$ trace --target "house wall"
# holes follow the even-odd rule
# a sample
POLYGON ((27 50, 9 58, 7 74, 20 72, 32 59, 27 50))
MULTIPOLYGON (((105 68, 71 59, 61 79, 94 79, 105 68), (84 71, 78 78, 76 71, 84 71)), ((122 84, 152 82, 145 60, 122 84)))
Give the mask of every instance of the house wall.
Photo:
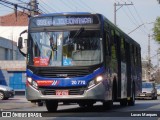
POLYGON ((0 61, 0 85, 7 85, 11 87, 16 91, 19 90, 17 91, 21 90, 23 91, 25 90, 26 74, 26 61, 0 61))

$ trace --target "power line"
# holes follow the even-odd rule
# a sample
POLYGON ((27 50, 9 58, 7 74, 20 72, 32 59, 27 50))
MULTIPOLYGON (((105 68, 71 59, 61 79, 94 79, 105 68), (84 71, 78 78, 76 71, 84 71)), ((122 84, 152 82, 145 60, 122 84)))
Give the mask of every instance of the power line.
POLYGON ((95 12, 93 9, 84 2, 82 1, 84 0, 79 0, 79 2, 84 6, 82 7, 86 6, 86 8, 94 12, 95 12))
POLYGON ((133 32, 145 24, 142 24, 140 25, 136 28, 130 32, 127 34, 129 34, 133 32))
MULTIPOLYGON (((144 23, 144 22, 140 16, 135 6, 133 6, 136 13, 142 23, 144 23)), ((146 27, 145 24, 144 26, 146 27)))
MULTIPOLYGON (((2 5, 11 9, 15 10, 15 8, 13 8, 2 3, 0 3, 2 5)), ((23 11, 24 14, 28 15, 30 14, 28 14, 24 12, 23 11)), ((19 11, 18 9, 17 11, 19 11)))
MULTIPOLYGON (((61 11, 58 6, 59 5, 55 5, 54 7, 56 10, 57 12, 57 10, 60 11, 61 11)), ((47 4, 52 5, 51 8, 52 6, 53 8, 53 3, 50 1, 47 2, 49 3, 47 4)))
POLYGON ((44 9, 46 11, 45 14, 46 12, 49 13, 49 12, 46 8, 39 4, 40 8, 41 6, 43 10, 44 9))
MULTIPOLYGON (((56 10, 52 7, 47 4, 41 0, 38 1, 42 1, 40 2, 45 5, 45 7, 46 5, 48 9, 49 8, 56 12, 58 11, 56 10)), ((48 11, 46 12, 49 12, 46 8, 44 9, 48 11)), ((40 6, 42 6, 41 4, 40 6)), ((44 7, 43 6, 43 8, 44 8, 44 7)))
MULTIPOLYGON (((134 10, 137 16, 141 22, 142 23, 144 23, 144 22, 138 12, 134 4, 133 6, 134 10)), ((143 29, 146 34, 148 33, 145 31, 147 29, 143 29)), ((144 25, 144 27, 147 28, 145 24, 144 25)), ((130 1, 131 3, 131 0, 127 0, 130 1)))
MULTIPOLYGON (((23 10, 28 10, 30 12, 39 12, 37 10, 28 8, 17 4, 15 3, 10 2, 6 0, 0 0, 1 4, 2 2, 5 7, 4 3, 5 4, 11 5, 15 7, 13 8, 12 8, 8 6, 10 8, 15 10, 15 13, 17 13, 18 9, 19 8, 23 10)), ((31 16, 29 14, 25 13, 26 14, 29 16, 31 16)), ((6 6, 7 6, 8 5, 6 5, 6 6)))
MULTIPOLYGON (((139 26, 143 26, 141 25, 143 24, 145 26, 144 22, 141 22, 142 24, 140 25, 137 19, 136 19, 130 9, 130 8, 127 7, 131 15, 137 24, 139 26)), ((145 29, 140 28, 142 32, 144 32, 146 35, 147 33, 145 30, 145 29)), ((135 7, 135 6, 134 5, 134 7, 135 7)))
POLYGON ((133 23, 136 27, 137 25, 131 18, 126 11, 122 8, 124 12, 129 19, 131 23, 133 23))
POLYGON ((43 13, 49 13, 51 12, 47 10, 47 9, 40 5, 41 6, 43 10, 40 9, 40 11, 43 11, 43 13), (45 11, 44 12, 44 10, 45 10, 45 11))
MULTIPOLYGON (((73 6, 76 6, 75 8, 77 9, 77 8, 81 8, 82 9, 85 10, 86 8, 82 4, 77 1, 74 1, 76 3, 76 5, 74 3, 73 6), (78 7, 77 7, 78 6, 78 7)), ((79 9, 80 10, 80 9, 79 9)), ((76 11, 77 11, 77 10, 76 11)))
POLYGON ((22 9, 25 9, 29 11, 34 11, 30 9, 19 5, 8 1, 6 0, 0 0, 0 2, 4 2, 3 3, 11 5, 16 6, 22 9))
POLYGON ((15 9, 2 3, 0 3, 2 5, 11 9, 15 9))
POLYGON ((135 21, 138 25, 139 23, 135 17, 134 16, 132 12, 128 6, 127 7, 127 8, 130 13, 132 17, 135 21))
POLYGON ((62 0, 60 2, 64 4, 66 6, 74 11, 74 9, 67 4, 69 3, 67 3, 62 0))
MULTIPOLYGON (((21 0, 16 0, 19 2, 23 3, 24 4, 29 4, 21 0)), ((17 2, 17 4, 18 4, 18 3, 17 2)))
MULTIPOLYGON (((138 20, 137 20, 128 6, 127 7, 127 8, 129 12, 132 17, 132 18, 129 16, 129 15, 125 10, 124 8, 123 10, 125 14, 126 14, 129 19, 131 23, 133 23, 136 27, 136 29, 138 25, 138 27, 141 26, 142 23, 143 24, 145 23, 143 22, 136 9, 133 3, 134 9, 136 12, 137 16, 141 21, 141 23, 140 25, 139 23, 138 20), (132 19, 133 18, 133 20, 132 19)), ((140 29, 143 33, 148 35, 146 31, 145 30, 145 29, 140 28, 140 29)), ((125 3, 127 3, 122 0, 121 1, 125 3)), ((129 0, 127 0, 130 2, 133 2, 129 0)), ((118 0, 116 0, 116 1, 117 1, 118 0)), ((145 26, 146 25, 144 25, 144 26, 145 26)))

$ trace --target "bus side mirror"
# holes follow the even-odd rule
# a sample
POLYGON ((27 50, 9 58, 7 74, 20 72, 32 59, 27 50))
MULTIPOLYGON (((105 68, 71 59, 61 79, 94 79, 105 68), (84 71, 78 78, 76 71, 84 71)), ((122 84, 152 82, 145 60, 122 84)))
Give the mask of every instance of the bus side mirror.
POLYGON ((18 42, 18 48, 21 49, 23 48, 23 38, 21 37, 19 37, 18 42))

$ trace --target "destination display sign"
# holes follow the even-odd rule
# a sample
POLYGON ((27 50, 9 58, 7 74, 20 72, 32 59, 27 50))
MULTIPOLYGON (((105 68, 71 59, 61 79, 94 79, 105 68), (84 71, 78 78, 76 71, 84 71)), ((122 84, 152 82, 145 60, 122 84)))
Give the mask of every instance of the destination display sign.
POLYGON ((74 25, 85 25, 94 24, 98 24, 99 22, 98 23, 98 19, 97 17, 92 15, 93 16, 77 16, 73 15, 75 16, 61 16, 45 17, 37 17, 33 19, 32 18, 31 25, 32 27, 36 27, 49 26, 62 26, 67 25, 65 26, 74 25))
POLYGON ((37 26, 51 26, 53 24, 52 19, 51 17, 47 17, 43 18, 36 19, 36 21, 35 21, 37 26))
POLYGON ((62 25, 76 25, 81 24, 79 25, 84 24, 93 24, 93 18, 89 17, 81 17, 83 18, 77 17, 71 17, 69 18, 54 18, 53 21, 53 26, 62 25))

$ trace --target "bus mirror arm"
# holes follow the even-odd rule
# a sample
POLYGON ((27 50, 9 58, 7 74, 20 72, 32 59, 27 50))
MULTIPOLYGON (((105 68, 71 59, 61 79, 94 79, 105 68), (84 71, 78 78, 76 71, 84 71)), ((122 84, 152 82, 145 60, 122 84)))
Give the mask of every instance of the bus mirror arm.
POLYGON ((28 32, 29 31, 25 30, 20 33, 20 38, 21 36, 21 35, 28 32))
POLYGON ((20 50, 22 49, 19 49, 19 52, 25 57, 28 55, 26 54, 25 53, 20 50))

